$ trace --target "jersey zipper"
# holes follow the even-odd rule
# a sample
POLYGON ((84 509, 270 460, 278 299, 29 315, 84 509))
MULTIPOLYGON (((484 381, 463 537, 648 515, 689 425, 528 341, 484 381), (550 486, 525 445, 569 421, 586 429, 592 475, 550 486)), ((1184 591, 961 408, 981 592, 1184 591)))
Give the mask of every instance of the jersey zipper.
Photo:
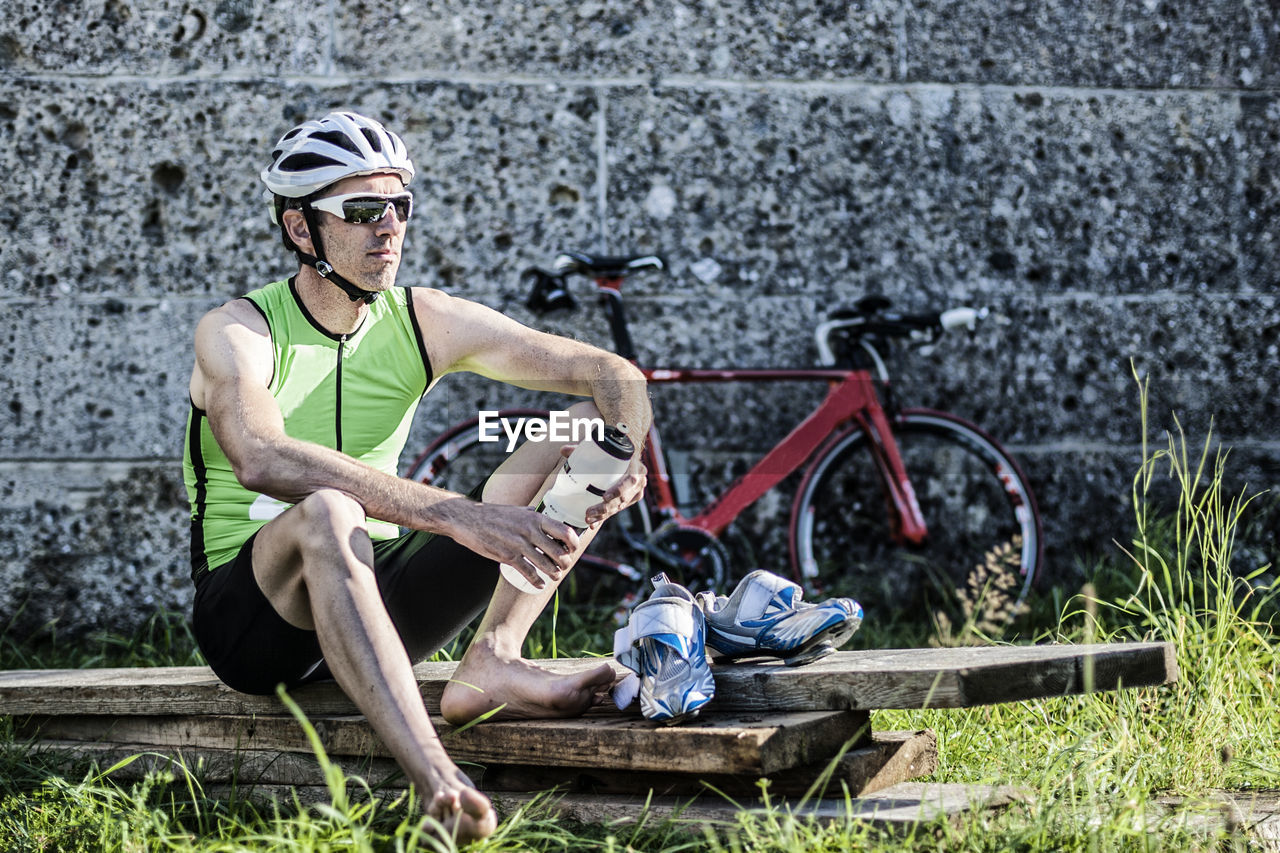
POLYGON ((336 448, 339 452, 343 452, 342 427, 342 371, 344 351, 348 335, 344 334, 339 340, 339 346, 337 352, 336 385, 335 426, 336 448))

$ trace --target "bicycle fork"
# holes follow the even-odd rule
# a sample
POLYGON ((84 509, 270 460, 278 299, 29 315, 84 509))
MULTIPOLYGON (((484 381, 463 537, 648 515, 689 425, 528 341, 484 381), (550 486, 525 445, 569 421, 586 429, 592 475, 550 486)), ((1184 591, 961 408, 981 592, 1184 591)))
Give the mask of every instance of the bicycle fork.
POLYGON ((928 535, 927 526, 911 482, 905 469, 897 443, 893 438, 891 427, 883 409, 877 406, 864 409, 857 418, 868 437, 870 450, 883 486, 892 539, 897 543, 921 544, 928 535))

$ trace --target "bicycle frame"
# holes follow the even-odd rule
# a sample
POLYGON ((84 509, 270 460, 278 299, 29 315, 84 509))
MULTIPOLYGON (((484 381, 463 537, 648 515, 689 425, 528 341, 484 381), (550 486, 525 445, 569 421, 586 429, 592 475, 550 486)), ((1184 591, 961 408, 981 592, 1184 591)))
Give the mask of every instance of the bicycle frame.
POLYGON ((823 402, 785 437, 705 508, 691 517, 682 516, 677 504, 655 424, 650 429, 644 453, 655 509, 682 526, 698 528, 716 537, 745 509, 806 462, 826 442, 839 436, 848 423, 857 423, 867 435, 885 487, 895 539, 913 544, 922 543, 928 532, 870 373, 860 370, 814 369, 706 369, 640 368, 651 384, 794 381, 825 381, 830 388, 823 402))
MULTIPOLYGON (((855 421, 868 435, 872 454, 884 483, 891 517, 890 526, 896 540, 918 545, 927 535, 926 526, 870 372, 863 370, 814 369, 692 369, 640 367, 650 384, 715 382, 824 381, 831 385, 827 397, 810 415, 700 513, 686 518, 679 512, 655 424, 650 427, 644 458, 656 496, 652 504, 661 514, 683 526, 697 528, 717 538, 739 514, 815 454, 828 437, 834 437, 844 425, 855 421)), ((622 278, 603 277, 595 280, 613 336, 617 353, 635 363, 638 357, 629 333, 621 296, 622 278)))

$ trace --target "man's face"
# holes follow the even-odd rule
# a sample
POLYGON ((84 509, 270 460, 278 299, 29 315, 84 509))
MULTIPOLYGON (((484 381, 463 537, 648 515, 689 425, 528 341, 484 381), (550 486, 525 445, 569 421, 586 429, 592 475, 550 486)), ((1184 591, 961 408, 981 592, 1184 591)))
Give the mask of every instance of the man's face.
MULTIPOLYGON (((376 223, 362 224, 347 223, 340 217, 324 211, 318 212, 322 241, 327 261, 343 276, 362 289, 378 292, 387 290, 394 286, 408 223, 399 221, 394 212, 389 210, 376 223)), ((399 177, 393 174, 349 177, 327 188, 323 197, 355 193, 388 194, 400 193, 405 189, 399 177)))

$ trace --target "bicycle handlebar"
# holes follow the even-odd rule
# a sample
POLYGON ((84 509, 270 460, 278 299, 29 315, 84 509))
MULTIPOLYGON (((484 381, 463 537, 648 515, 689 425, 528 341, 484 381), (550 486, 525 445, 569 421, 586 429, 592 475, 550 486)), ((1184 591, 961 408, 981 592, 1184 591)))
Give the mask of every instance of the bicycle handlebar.
POLYGON ((974 329, 978 320, 986 317, 990 309, 963 306, 936 313, 905 315, 880 312, 888 307, 888 301, 872 296, 861 303, 853 317, 848 310, 833 312, 833 317, 819 324, 814 331, 821 366, 833 366, 837 365, 837 357, 831 344, 833 333, 845 331, 851 341, 869 352, 882 375, 886 372, 878 353, 867 339, 906 339, 923 345, 934 342, 940 334, 960 328, 974 329))

